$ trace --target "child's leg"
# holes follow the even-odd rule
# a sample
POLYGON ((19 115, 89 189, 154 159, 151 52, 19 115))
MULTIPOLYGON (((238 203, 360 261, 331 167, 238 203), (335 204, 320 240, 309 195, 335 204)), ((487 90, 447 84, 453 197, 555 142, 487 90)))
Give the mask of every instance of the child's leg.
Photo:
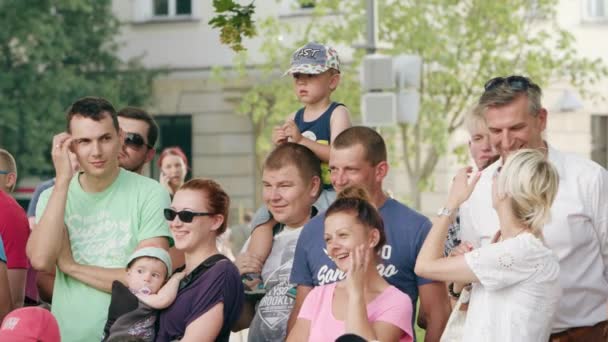
POLYGON ((254 255, 259 258, 263 262, 265 262, 271 252, 273 240, 273 228, 276 223, 277 222, 272 219, 254 228, 251 237, 249 244, 247 248, 247 252, 254 255))
MULTIPOLYGON (((267 222, 260 225, 254 228, 246 250, 247 253, 253 255, 259 259, 263 265, 270 254, 272 247, 272 229, 277 222, 272 219, 267 222)), ((249 273, 243 275, 243 283, 245 286, 245 295, 263 296, 266 291, 262 282, 262 278, 261 274, 249 273)))

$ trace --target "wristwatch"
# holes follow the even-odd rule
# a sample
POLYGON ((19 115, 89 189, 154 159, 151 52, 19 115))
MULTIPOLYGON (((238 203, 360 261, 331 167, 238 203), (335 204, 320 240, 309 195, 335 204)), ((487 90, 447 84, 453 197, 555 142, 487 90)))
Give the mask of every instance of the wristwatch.
POLYGON ((445 216, 450 217, 453 211, 454 210, 444 207, 443 207, 439 209, 437 213, 437 216, 445 216))

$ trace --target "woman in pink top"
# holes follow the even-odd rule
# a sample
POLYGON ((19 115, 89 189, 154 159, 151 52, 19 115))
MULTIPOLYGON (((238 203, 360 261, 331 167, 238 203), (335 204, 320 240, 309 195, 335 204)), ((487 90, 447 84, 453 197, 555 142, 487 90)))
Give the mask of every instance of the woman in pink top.
POLYGON ((326 212, 324 238, 326 242, 328 255, 346 275, 345 279, 336 283, 315 287, 306 298, 294 327, 286 341, 334 341, 340 336, 346 333, 356 334, 368 340, 393 341, 413 341, 411 323, 412 307, 410 298, 382 278, 376 269, 380 260, 378 255, 385 241, 383 222, 379 212, 367 201, 367 195, 363 189, 355 187, 349 187, 339 194, 337 199, 326 212))

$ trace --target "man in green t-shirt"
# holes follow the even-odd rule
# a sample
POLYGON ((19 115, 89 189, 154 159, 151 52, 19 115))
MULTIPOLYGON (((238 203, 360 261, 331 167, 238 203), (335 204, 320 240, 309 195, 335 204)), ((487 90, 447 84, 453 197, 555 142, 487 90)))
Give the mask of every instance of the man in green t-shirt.
POLYGON ((28 242, 27 253, 34 268, 45 271, 52 271, 57 265, 57 274, 54 287, 52 311, 58 321, 63 342, 100 340, 108 308, 112 281, 119 280, 124 283, 126 275, 124 268, 130 254, 137 248, 145 246, 155 246, 169 249, 169 233, 168 226, 162 215, 162 209, 171 205, 168 193, 155 181, 120 168, 118 162, 118 155, 124 141, 124 134, 119 128, 115 108, 107 101, 101 98, 87 97, 74 102, 67 112, 67 131, 53 137, 52 159, 56 172, 56 185, 41 194, 36 215, 38 222, 28 242), (67 151, 75 152, 82 171, 74 175, 67 151))

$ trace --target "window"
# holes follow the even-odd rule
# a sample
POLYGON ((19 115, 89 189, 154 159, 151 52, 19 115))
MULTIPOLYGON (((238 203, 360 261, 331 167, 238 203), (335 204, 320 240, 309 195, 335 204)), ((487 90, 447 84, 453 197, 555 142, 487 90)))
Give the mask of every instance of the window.
POLYGON ((307 17, 311 16, 315 7, 316 0, 280 0, 279 17, 284 18, 298 17, 302 16, 307 17))
POLYGON ((608 116, 602 115, 593 115, 591 118, 591 136, 592 142, 591 159, 604 167, 608 167, 608 116))
POLYGON ((136 22, 173 21, 189 20, 198 19, 200 1, 186 0, 133 0, 133 20, 136 22))
POLYGON ((583 20, 588 22, 601 21, 608 21, 608 0, 584 0, 583 2, 584 6, 583 11, 583 20))
POLYGON ((167 17, 188 16, 192 16, 192 0, 153 0, 153 17, 167 17))
POLYGON ((301 9, 307 9, 314 8, 315 6, 315 0, 298 0, 299 5, 301 9))
POLYGON ((189 162, 190 168, 187 175, 188 180, 191 176, 191 170, 193 162, 192 155, 192 115, 158 115, 153 117, 158 124, 160 132, 157 147, 157 155, 151 163, 151 177, 158 179, 160 174, 160 171, 157 165, 158 156, 165 147, 178 146, 183 150, 187 157, 189 162))

